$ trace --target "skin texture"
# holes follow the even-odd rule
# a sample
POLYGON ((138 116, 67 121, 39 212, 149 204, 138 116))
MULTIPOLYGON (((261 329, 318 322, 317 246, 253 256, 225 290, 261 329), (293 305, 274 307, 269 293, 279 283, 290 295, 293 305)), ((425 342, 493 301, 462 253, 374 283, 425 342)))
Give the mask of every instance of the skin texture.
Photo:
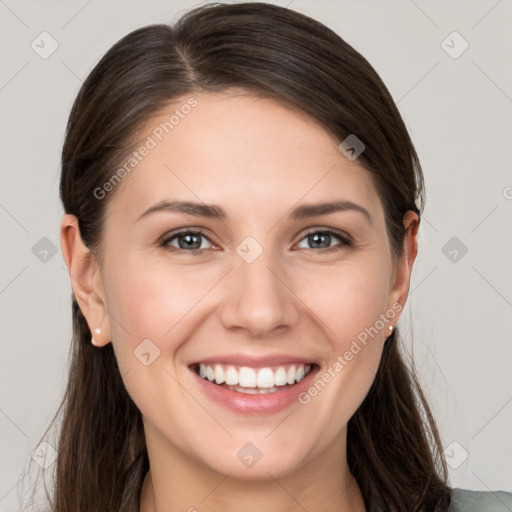
MULTIPOLYGON (((194 95, 199 104, 117 185, 107 209, 100 258, 90 253, 81 241, 75 216, 64 215, 61 227, 61 244, 73 289, 99 349, 112 341, 126 388, 143 415, 151 469, 146 478, 141 497, 141 512, 203 510, 224 512, 297 511, 364 511, 362 496, 346 462, 346 425, 370 389, 390 325, 397 325, 399 311, 315 398, 305 405, 297 403, 279 413, 249 417, 229 411, 203 395, 187 365, 202 358, 229 353, 264 355, 286 353, 317 361, 323 372, 350 348, 352 341, 394 305, 404 308, 417 249, 417 214, 408 211, 405 217, 404 257, 393 260, 384 222, 384 212, 370 173, 338 151, 338 143, 315 121, 274 101, 245 94, 205 93, 194 95), (162 211, 136 220, 146 209, 164 199, 197 201, 222 206, 228 215, 225 221, 162 211), (350 200, 369 210, 371 222, 356 211, 336 212, 298 221, 286 218, 290 208, 338 199, 350 200), (202 229, 206 236, 195 239, 203 252, 194 254, 175 238, 162 247, 161 241, 181 228, 202 229), (254 238, 264 251, 253 263, 247 263, 235 250, 248 235, 254 238), (328 228, 343 231, 354 239, 350 246, 333 236, 318 247, 306 236, 328 228), (151 339, 161 354, 147 367, 133 353, 143 339, 151 339), (263 455, 251 469, 240 462, 236 453, 251 441, 263 455), (336 246, 341 249, 327 253, 323 248, 336 246)), ((151 120, 139 133, 143 141, 185 98, 151 120)))

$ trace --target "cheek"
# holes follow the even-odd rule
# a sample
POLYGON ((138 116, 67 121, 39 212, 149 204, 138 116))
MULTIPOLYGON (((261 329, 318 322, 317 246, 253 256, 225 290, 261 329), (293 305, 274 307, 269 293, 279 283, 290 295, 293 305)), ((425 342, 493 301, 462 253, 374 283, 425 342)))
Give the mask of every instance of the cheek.
POLYGON ((171 423, 173 419, 172 411, 176 411, 183 393, 175 379, 179 365, 176 359, 181 346, 193 335, 201 309, 201 299, 219 278, 205 273, 197 272, 192 280, 190 269, 146 264, 138 266, 134 264, 131 269, 119 267, 111 277, 109 284, 110 294, 108 305, 111 315, 115 319, 110 322, 113 335, 112 341, 121 374, 128 392, 145 417, 160 418, 171 423))
POLYGON ((321 267, 314 269, 304 269, 303 275, 297 277, 298 295, 317 319, 324 326, 326 335, 336 343, 338 351, 342 350, 362 333, 374 326, 384 335, 386 327, 379 316, 386 311, 389 289, 389 264, 385 258, 374 257, 365 261, 347 261, 337 266, 321 267))
POLYGON ((376 258, 347 262, 336 267, 330 265, 328 273, 325 268, 311 273, 308 286, 302 288, 302 296, 307 297, 307 305, 321 321, 322 333, 324 352, 322 369, 310 387, 300 398, 310 419, 310 434, 319 440, 312 453, 316 453, 337 437, 364 400, 375 378, 383 349, 387 326, 380 316, 386 313, 390 267, 384 258, 380 261, 376 258))
POLYGON ((165 266, 160 263, 144 264, 135 261, 130 264, 118 267, 115 272, 110 274, 108 304, 109 310, 113 318, 110 323, 113 335, 113 342, 117 353, 132 353, 143 340, 150 339, 161 350, 171 354, 177 349, 182 340, 187 337, 187 326, 191 326, 191 320, 201 309, 201 300, 219 279, 219 275, 209 271, 173 266, 165 266))
POLYGON ((308 298, 304 301, 322 329, 324 353, 325 376, 320 378, 325 382, 334 382, 328 386, 331 390, 332 407, 353 413, 363 399, 371 384, 378 368, 388 325, 386 313, 389 288, 390 263, 384 258, 377 255, 370 259, 347 262, 337 267, 331 265, 328 271, 320 269, 313 272, 309 271, 309 276, 298 295, 308 298), (333 390, 342 388, 343 392, 339 395, 333 390))

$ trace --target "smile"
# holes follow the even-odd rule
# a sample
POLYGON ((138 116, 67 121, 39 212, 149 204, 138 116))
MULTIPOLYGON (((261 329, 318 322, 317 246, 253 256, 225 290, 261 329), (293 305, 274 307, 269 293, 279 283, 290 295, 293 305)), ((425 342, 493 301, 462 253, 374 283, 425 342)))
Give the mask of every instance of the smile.
POLYGON ((312 371, 313 364, 291 364, 259 368, 254 368, 247 366, 241 366, 227 365, 219 363, 212 364, 196 363, 191 367, 195 373, 203 379, 223 387, 240 393, 251 394, 261 394, 274 393, 286 388, 290 388, 301 381, 312 371))

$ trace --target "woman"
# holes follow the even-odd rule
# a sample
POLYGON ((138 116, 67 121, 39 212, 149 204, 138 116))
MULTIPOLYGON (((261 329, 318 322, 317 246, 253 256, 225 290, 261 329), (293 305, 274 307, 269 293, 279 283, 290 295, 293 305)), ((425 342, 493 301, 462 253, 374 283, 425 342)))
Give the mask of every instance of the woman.
POLYGON ((421 167, 403 121, 386 87, 365 59, 327 27, 295 11, 267 4, 253 3, 204 6, 185 14, 174 27, 155 25, 136 30, 111 47, 82 85, 70 116, 62 155, 61 196, 65 211, 61 227, 61 245, 73 289, 73 356, 62 414, 52 511, 83 511, 268 510, 277 511, 429 511, 510 510, 511 493, 481 493, 449 488, 439 435, 424 395, 400 354, 397 322, 406 303, 411 272, 417 253, 417 232, 424 201, 421 167))

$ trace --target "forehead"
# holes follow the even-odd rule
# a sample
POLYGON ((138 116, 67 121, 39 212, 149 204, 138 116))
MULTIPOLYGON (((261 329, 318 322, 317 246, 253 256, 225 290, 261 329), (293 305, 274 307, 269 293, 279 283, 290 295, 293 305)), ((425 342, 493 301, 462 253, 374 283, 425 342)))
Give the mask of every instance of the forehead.
POLYGON ((279 212, 300 202, 342 198, 357 201, 376 215, 379 203, 371 174, 360 165, 345 158, 338 148, 339 142, 317 121, 304 113, 269 99, 254 96, 247 93, 196 93, 178 99, 150 119, 138 132, 136 165, 127 172, 112 202, 133 220, 141 210, 159 201, 173 199, 225 203, 229 215, 229 208, 255 209, 260 212, 264 206, 269 212, 273 205, 279 205, 279 212))

